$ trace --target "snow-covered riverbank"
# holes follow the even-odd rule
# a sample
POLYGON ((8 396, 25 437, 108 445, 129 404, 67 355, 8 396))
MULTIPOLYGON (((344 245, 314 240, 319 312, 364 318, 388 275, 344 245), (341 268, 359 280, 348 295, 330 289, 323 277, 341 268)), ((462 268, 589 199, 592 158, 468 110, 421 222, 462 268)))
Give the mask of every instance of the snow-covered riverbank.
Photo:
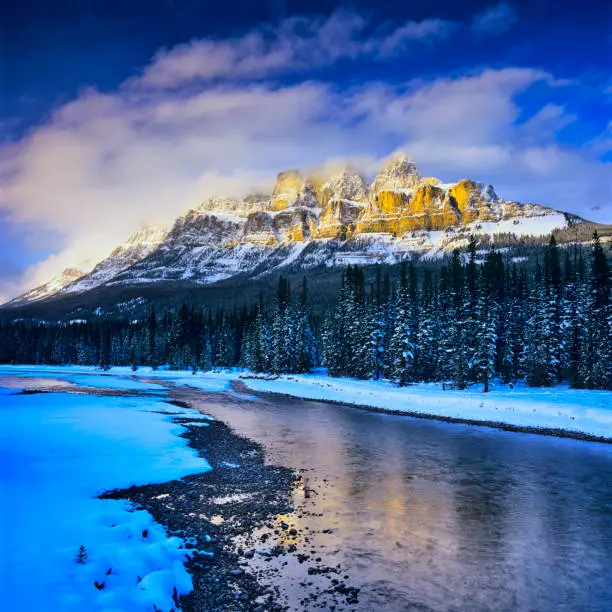
MULTIPOLYGON (((155 522, 149 513, 121 500, 97 499, 105 490, 161 482, 209 470, 210 466, 179 435, 186 430, 165 414, 169 407, 157 397, 114 397, 59 392, 18 394, 20 386, 28 389, 30 372, 3 368, 0 376, 22 374, 22 378, 0 379, 0 478, 2 505, 0 520, 2 526, 0 600, 6 610, 177 610, 173 597, 192 591, 191 578, 184 565, 187 553, 180 538, 167 536, 163 527, 155 522)), ((82 374, 62 369, 59 374, 89 387, 135 390, 154 393, 163 387, 121 377, 104 377, 88 372, 82 374)), ((201 422, 203 414, 173 406, 172 412, 201 422)), ((39 369, 33 375, 53 378, 53 373, 39 369)))
POLYGON ((314 400, 329 401, 352 404, 396 413, 494 425, 505 425, 511 428, 580 434, 590 437, 612 439, 612 393, 605 391, 577 390, 562 386, 551 388, 530 388, 522 383, 514 387, 502 386, 484 394, 481 388, 473 388, 463 391, 445 389, 439 384, 418 384, 400 388, 391 383, 383 381, 363 381, 351 379, 338 379, 316 375, 284 375, 275 380, 255 379, 243 380, 254 391, 278 393, 314 400))
MULTIPOLYGON (((246 373, 236 370, 192 374, 187 371, 154 370, 144 367, 134 372, 129 368, 112 368, 107 374, 111 379, 128 381, 133 376, 172 381, 176 384, 193 386, 209 391, 228 391, 234 380, 240 380, 253 391, 276 393, 313 400, 337 402, 367 407, 391 412, 494 425, 501 425, 519 429, 564 432, 596 438, 612 439, 612 393, 605 391, 569 389, 566 385, 549 388, 530 388, 520 383, 514 387, 499 385, 486 394, 477 386, 464 391, 444 389, 442 385, 433 383, 412 385, 402 388, 385 381, 366 381, 328 377, 323 371, 305 375, 285 375, 275 378, 241 378, 246 373)), ((75 380, 87 376, 95 380, 94 374, 101 372, 92 367, 14 366, 0 366, 0 375, 12 373, 33 376, 37 373, 55 373, 66 380, 75 380)))

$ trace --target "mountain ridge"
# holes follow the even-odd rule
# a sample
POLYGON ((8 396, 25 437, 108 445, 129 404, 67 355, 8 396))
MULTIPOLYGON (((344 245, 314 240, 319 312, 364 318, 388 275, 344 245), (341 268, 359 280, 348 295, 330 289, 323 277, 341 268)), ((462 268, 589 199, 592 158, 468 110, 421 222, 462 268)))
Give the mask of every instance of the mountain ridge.
POLYGON ((81 274, 74 268, 4 305, 17 306, 63 294, 84 292, 102 285, 158 283, 168 279, 207 285, 241 274, 261 275, 291 265, 307 268, 319 265, 338 266, 353 263, 393 262, 409 258, 434 259, 455 248, 465 246, 470 234, 541 236, 583 221, 578 217, 536 204, 526 204, 500 199, 492 185, 464 178, 454 183, 444 183, 433 177, 421 177, 415 163, 404 154, 397 154, 387 159, 370 185, 354 167, 346 166, 334 172, 303 173, 298 169, 280 171, 271 194, 250 194, 240 198, 209 198, 177 218, 170 228, 145 225, 92 269, 81 274))

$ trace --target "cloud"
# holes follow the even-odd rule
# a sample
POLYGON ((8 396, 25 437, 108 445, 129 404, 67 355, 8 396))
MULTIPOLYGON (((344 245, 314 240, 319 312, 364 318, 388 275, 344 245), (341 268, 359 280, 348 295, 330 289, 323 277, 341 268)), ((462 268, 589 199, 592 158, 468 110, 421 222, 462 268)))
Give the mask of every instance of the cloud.
POLYGON ((474 32, 484 35, 498 35, 506 31, 518 21, 518 15, 514 7, 510 4, 506 2, 500 2, 500 3, 487 9, 483 12, 475 16, 472 22, 472 28, 474 32))
POLYGON ((417 26, 378 30, 368 36, 365 21, 345 13, 313 25, 306 21, 282 26, 271 42, 252 42, 253 31, 234 41, 220 56, 207 68, 206 82, 180 89, 170 86, 202 76, 200 62, 175 62, 176 57, 194 54, 195 43, 158 54, 142 75, 149 86, 131 80, 110 93, 87 88, 20 140, 0 147, 0 208, 14 225, 32 224, 58 235, 62 241, 52 256, 28 269, 18 283, 0 278, 0 293, 7 296, 45 282, 66 267, 100 259, 144 222, 169 223, 188 208, 213 195, 237 195, 271 185, 276 172, 289 167, 309 167, 346 159, 369 172, 395 147, 411 150, 422 172, 449 181, 466 176, 492 183, 504 198, 535 201, 589 217, 595 204, 601 206, 597 220, 612 222, 607 192, 603 189, 611 166, 599 160, 595 142, 572 148, 560 143, 556 134, 571 120, 580 121, 558 101, 565 85, 546 72, 529 68, 486 69, 467 75, 391 84, 373 80, 344 90, 328 82, 309 80, 284 84, 262 78, 275 64, 279 52, 294 66, 307 61, 306 45, 285 46, 286 39, 330 41, 315 63, 367 53, 386 54, 417 38, 439 38, 445 26, 424 21, 417 26), (537 87, 542 104, 526 115, 520 102, 531 87, 537 87), (218 78, 236 68, 241 76, 236 80, 218 78), (389 49, 369 48, 379 40, 388 41, 389 49))
POLYGON ((390 57, 404 51, 414 43, 419 42, 430 44, 434 44, 447 38, 458 28, 458 24, 447 20, 435 19, 426 19, 420 22, 410 21, 378 40, 374 40, 369 44, 369 48, 377 53, 380 58, 390 57))
POLYGON ((412 44, 433 44, 448 37, 457 24, 439 19, 426 19, 422 21, 408 21, 398 27, 383 27, 371 33, 368 21, 360 14, 340 9, 324 19, 294 17, 286 19, 275 28, 261 26, 240 37, 220 40, 200 39, 158 52, 149 66, 145 68, 141 76, 130 81, 131 87, 162 88, 173 88, 193 82, 207 82, 225 79, 260 78, 276 74, 322 68, 344 59, 368 57, 374 60, 393 56, 404 51, 412 44))

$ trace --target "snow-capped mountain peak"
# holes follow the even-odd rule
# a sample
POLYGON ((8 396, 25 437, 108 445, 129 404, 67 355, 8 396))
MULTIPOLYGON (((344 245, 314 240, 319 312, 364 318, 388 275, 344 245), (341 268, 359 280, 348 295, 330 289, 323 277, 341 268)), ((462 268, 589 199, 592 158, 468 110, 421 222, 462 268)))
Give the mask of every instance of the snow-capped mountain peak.
POLYGON ((156 224, 142 224, 139 229, 129 236, 129 237, 121 247, 125 248, 137 246, 143 247, 150 246, 156 246, 163 240, 167 233, 167 228, 156 224))
POLYGON ((446 183, 432 177, 422 178, 414 162, 402 153, 386 160, 369 188, 358 171, 348 166, 335 171, 307 175, 296 169, 280 172, 271 194, 250 194, 240 198, 210 198, 177 218, 169 230, 158 226, 143 226, 89 272, 69 270, 61 277, 22 296, 21 303, 36 300, 55 294, 82 292, 101 285, 115 286, 180 281, 207 285, 236 275, 257 276, 287 266, 306 268, 321 265, 332 266, 356 263, 394 262, 408 257, 434 258, 466 244, 470 234, 531 236, 546 235, 555 229, 567 227, 568 217, 562 213, 537 205, 506 201, 500 198, 491 185, 467 179, 446 183))

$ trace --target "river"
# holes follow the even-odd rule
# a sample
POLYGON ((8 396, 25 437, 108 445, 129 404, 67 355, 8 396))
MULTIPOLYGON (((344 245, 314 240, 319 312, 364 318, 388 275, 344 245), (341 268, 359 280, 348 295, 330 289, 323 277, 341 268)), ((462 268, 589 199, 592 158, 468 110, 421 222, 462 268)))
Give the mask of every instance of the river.
MULTIPOLYGON (((208 395, 188 391, 189 401, 265 447, 267 461, 302 470, 310 496, 301 487, 294 493, 296 512, 292 522, 311 538, 297 544, 305 551, 313 548, 329 564, 340 563, 361 590, 359 610, 612 610, 612 447, 608 445, 375 413, 342 406, 270 396, 208 395)), ((305 568, 290 564, 279 569, 287 598, 297 609, 304 592, 305 568)), ((275 538, 282 544, 283 531, 275 538)))

